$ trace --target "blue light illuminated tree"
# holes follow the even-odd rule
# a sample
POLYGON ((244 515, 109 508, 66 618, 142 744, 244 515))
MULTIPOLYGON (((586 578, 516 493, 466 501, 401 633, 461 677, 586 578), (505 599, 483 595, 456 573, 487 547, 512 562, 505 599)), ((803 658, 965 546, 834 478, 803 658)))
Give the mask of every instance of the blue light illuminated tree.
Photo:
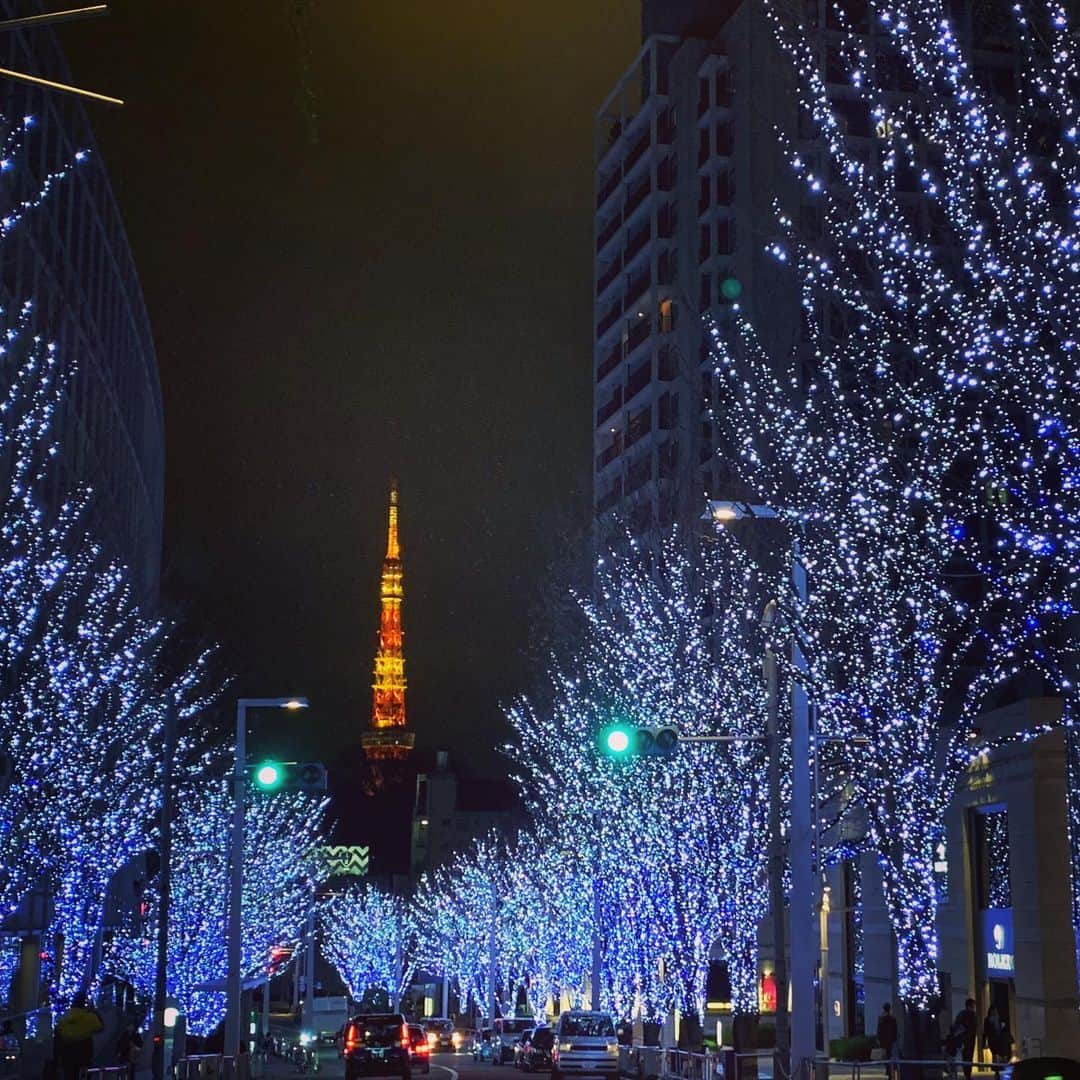
POLYGON ((322 951, 341 976, 353 1001, 362 1002, 367 994, 376 990, 387 996, 386 1008, 396 1010, 411 981, 415 968, 415 946, 411 912, 403 899, 384 892, 370 885, 356 885, 319 906, 319 920, 322 931, 322 951))
POLYGON ((764 763, 764 698, 749 620, 766 586, 735 546, 722 539, 695 552, 678 533, 653 554, 635 548, 600 562, 594 599, 581 601, 589 631, 579 665, 551 671, 550 707, 540 710, 521 700, 508 714, 519 741, 511 749, 533 814, 552 838, 558 864, 574 865, 588 889, 588 933, 598 933, 602 958, 600 1002, 623 1016, 661 1017, 673 1008, 701 1016, 711 949, 718 940, 731 973, 735 1011, 756 1013, 756 935, 766 896, 761 886, 768 843, 764 763), (615 721, 635 726, 673 726, 683 735, 720 734, 746 738, 731 744, 683 745, 674 759, 610 760, 597 752, 598 733, 615 721))
MULTIPOLYGON (((232 799, 226 783, 204 774, 204 765, 192 769, 180 788, 174 834, 168 941, 167 993, 175 998, 192 1034, 209 1036, 218 1026, 226 1013, 223 987, 227 968, 228 840, 231 827, 232 799)), ((265 973, 273 947, 296 947, 309 909, 316 870, 316 846, 320 841, 325 806, 319 800, 299 792, 252 796, 246 811, 242 921, 242 963, 244 978, 265 973)), ((157 879, 147 888, 150 916, 140 934, 116 934, 105 957, 106 970, 131 982, 148 999, 153 994, 157 941, 157 879)))
POLYGON ((813 153, 791 145, 790 162, 824 227, 822 237, 802 235, 786 212, 771 252, 791 268, 801 292, 804 340, 792 355, 769 355, 736 307, 737 335, 713 327, 723 385, 718 414, 748 485, 799 533, 811 598, 794 613, 824 731, 864 743, 837 765, 851 802, 865 807, 898 948, 898 985, 905 1002, 926 1009, 938 991, 934 851, 957 780, 972 758, 976 719, 1003 686, 1027 671, 1042 674, 1071 703, 1075 663, 1067 630, 1075 609, 1078 434, 1076 364, 1080 177, 1071 80, 1080 68, 1060 5, 1037 3, 1014 8, 1019 80, 1015 110, 982 86, 949 6, 935 0, 884 0, 868 5, 869 36, 852 25, 841 52, 847 61, 846 112, 861 108, 877 138, 870 147, 848 135, 819 67, 818 37, 774 7, 781 41, 797 65, 802 105, 817 123, 827 166, 815 168, 813 153), (918 92, 898 95, 898 76, 918 92))

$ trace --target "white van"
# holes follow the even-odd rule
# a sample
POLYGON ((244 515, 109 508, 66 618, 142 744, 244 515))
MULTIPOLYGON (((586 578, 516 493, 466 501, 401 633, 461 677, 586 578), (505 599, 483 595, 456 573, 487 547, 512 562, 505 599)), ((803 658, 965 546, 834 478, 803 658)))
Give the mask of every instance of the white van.
POLYGON ((494 1020, 491 1034, 492 1056, 493 1063, 499 1065, 514 1062, 514 1044, 519 1041, 524 1032, 535 1026, 535 1021, 527 1018, 500 1018, 494 1020))
POLYGON ((619 1048, 612 1016, 607 1012, 574 1010, 561 1013, 556 1023, 554 1044, 552 1052, 552 1080, 559 1080, 567 1073, 616 1075, 618 1071, 619 1048))
POLYGON ((348 998, 344 996, 313 997, 312 1004, 312 1023, 314 1029, 311 1033, 318 1043, 334 1044, 337 1034, 349 1020, 348 998))

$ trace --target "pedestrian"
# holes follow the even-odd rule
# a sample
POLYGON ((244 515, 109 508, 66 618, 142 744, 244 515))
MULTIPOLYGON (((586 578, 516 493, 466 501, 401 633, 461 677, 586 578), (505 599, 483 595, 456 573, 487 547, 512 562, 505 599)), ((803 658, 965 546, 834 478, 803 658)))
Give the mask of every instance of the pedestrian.
POLYGON ((966 1080, 970 1080, 978 1027, 977 1015, 975 1011, 975 1000, 967 997, 963 1009, 956 1016, 951 1030, 947 1047, 952 1046, 951 1054, 958 1054, 962 1063, 966 1080))
POLYGON ((104 1030, 104 1022, 97 1010, 91 1007, 85 993, 79 993, 74 998, 72 1004, 59 1019, 56 1026, 63 1080, 79 1080, 80 1070, 92 1066, 94 1054, 93 1036, 104 1030))
POLYGON ((887 1002, 883 1006, 877 1024, 877 1037, 878 1043, 883 1052, 883 1059, 886 1063, 886 1077, 891 1077, 894 1072, 894 1067, 898 1037, 898 1027, 896 1019, 891 1010, 891 1004, 887 1002))
POLYGON ((137 1028, 133 1024, 128 1024, 123 1028, 116 1044, 116 1060, 118 1065, 127 1067, 129 1080, 134 1080, 135 1071, 143 1046, 143 1039, 137 1028))
POLYGON ((990 1053, 992 1060, 995 1064, 1006 1064, 1011 1057, 1012 1039, 1006 1023, 1000 1015, 996 1005, 991 1005, 984 1020, 983 1029, 983 1047, 990 1053))
POLYGON ((235 1080, 251 1080, 251 1062, 248 1043, 246 1039, 240 1043, 235 1061, 234 1074, 235 1080))

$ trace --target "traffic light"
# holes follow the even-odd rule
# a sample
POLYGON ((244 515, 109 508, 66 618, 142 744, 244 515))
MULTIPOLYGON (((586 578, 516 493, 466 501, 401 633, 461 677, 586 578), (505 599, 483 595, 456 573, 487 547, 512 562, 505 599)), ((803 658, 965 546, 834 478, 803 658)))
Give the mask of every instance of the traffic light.
POLYGON ((280 762, 269 760, 250 767, 253 785, 256 790, 269 793, 282 790, 302 791, 315 793, 325 791, 327 786, 327 774, 325 766, 318 762, 280 762))
POLYGON ((646 727, 623 724, 613 724, 603 729, 600 735, 599 744, 601 752, 610 759, 621 760, 642 757, 670 757, 676 752, 678 744, 678 734, 675 728, 668 726, 646 727))
POLYGON ((282 785, 283 777, 283 769, 278 763, 267 761, 255 767, 254 774, 255 785, 261 790, 266 791, 276 790, 282 785))
POLYGON ((632 748, 635 737, 635 729, 628 725, 616 724, 602 730, 600 737, 600 748, 603 753, 610 757, 618 759, 632 756, 632 748))

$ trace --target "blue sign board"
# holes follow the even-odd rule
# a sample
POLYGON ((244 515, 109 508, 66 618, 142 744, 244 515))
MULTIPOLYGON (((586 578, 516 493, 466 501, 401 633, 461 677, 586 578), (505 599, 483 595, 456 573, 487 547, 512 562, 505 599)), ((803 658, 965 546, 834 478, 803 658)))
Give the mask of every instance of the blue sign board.
POLYGON ((1011 908, 985 909, 982 913, 982 935, 986 974, 988 978, 1001 977, 1011 977, 1015 971, 1014 945, 1012 915, 1011 908))

